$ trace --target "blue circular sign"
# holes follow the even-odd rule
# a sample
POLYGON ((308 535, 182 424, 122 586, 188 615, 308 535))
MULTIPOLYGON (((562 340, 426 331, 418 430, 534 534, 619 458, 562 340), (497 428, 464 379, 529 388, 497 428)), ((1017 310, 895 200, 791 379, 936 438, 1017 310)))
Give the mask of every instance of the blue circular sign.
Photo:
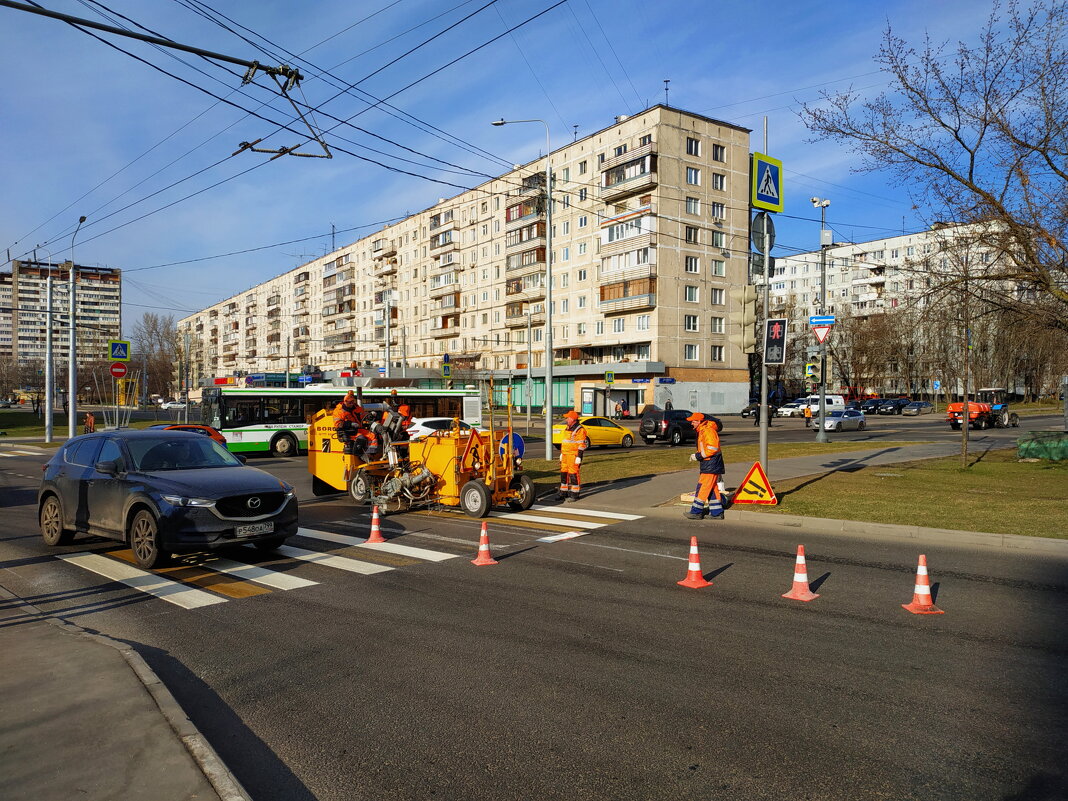
POLYGON ((502 438, 500 446, 500 454, 503 456, 505 452, 505 443, 510 441, 512 450, 515 456, 522 458, 525 451, 525 444, 521 436, 517 433, 513 433, 502 438))

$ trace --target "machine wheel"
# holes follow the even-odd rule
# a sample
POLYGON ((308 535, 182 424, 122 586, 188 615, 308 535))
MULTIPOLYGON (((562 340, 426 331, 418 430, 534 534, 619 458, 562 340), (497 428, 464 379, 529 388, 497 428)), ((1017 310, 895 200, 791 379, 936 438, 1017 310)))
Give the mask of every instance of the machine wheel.
POLYGON ((371 482, 366 472, 361 468, 356 471, 349 481, 348 489, 350 496, 355 503, 362 505, 369 503, 371 494, 371 482))
POLYGON ((167 564, 170 556, 160 545, 158 524, 152 513, 146 509, 142 509, 134 516, 129 529, 129 542, 137 565, 146 570, 150 570, 167 564))
POLYGON ((1009 427, 1019 427, 1019 416, 1015 413, 1010 413, 1009 418, 1009 427))
POLYGON ((485 517, 491 505, 491 497, 489 489, 486 485, 477 480, 469 480, 463 486, 460 493, 460 506, 467 515, 476 518, 485 517))
POLYGON ((299 451, 297 442, 291 434, 280 434, 271 442, 271 454, 276 457, 289 457, 298 455, 299 451))
POLYGON ((524 474, 513 478, 510 484, 510 489, 515 490, 519 490, 521 494, 517 500, 509 501, 509 507, 514 510, 519 511, 525 511, 531 508, 536 498, 536 488, 532 479, 527 475, 524 474))
POLYGON ((952 429, 956 431, 957 431, 961 430, 961 426, 960 422, 956 421, 952 421, 950 424, 952 429))
POLYGON ((254 547, 261 552, 268 552, 276 550, 284 544, 286 537, 284 536, 276 536, 254 542, 254 547))
POLYGON ((45 545, 53 546, 69 544, 74 538, 74 531, 62 528, 62 509, 58 498, 51 494, 45 501, 40 510, 39 519, 40 528, 45 545))
POLYGON ((1007 411, 1003 411, 997 420, 996 427, 1001 428, 1005 428, 1009 427, 1009 416, 1007 411))
POLYGON ((626 448, 630 448, 633 444, 633 437, 628 434, 623 437, 621 443, 621 447, 626 448))
POLYGON ((978 430, 985 430, 988 426, 986 418, 977 418, 976 422, 974 427, 978 430))
POLYGON ((676 446, 682 444, 682 435, 680 430, 676 429, 672 434, 670 438, 670 446, 676 446))

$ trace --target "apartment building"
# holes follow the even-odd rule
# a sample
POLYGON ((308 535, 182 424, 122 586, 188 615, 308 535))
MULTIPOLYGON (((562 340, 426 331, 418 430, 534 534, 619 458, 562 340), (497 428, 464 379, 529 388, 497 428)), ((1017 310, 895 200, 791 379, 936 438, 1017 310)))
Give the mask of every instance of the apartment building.
MULTIPOLYGON (((19 364, 43 363, 46 353, 47 307, 47 280, 50 275, 53 280, 53 348, 55 353, 66 354, 69 348, 69 333, 68 322, 70 272, 67 264, 50 264, 41 262, 13 260, 10 271, 0 272, 0 358, 12 358, 19 364)), ((121 338, 121 271, 116 268, 76 266, 76 349, 80 363, 108 357, 107 341, 121 338)))
MULTIPOLYGON (((571 406, 591 397, 582 389, 596 389, 592 411, 601 411, 609 398, 629 397, 633 409, 679 384, 700 389, 701 402, 724 410, 744 402, 748 392, 748 358, 728 341, 732 317, 728 288, 747 282, 749 130, 735 125, 659 104, 551 152, 551 214, 546 214, 544 156, 313 261, 282 274, 179 321, 179 333, 189 333, 194 377, 201 385, 228 376, 280 371, 315 364, 328 373, 356 362, 366 374, 388 365, 391 375, 436 376, 447 353, 455 376, 464 380, 494 379, 520 385, 531 372, 536 404, 544 401, 545 325, 552 324, 554 405, 571 406), (546 272, 552 281, 551 306, 546 306, 546 272), (551 217, 551 255, 547 248, 551 217)), ((675 406, 686 404, 684 395, 674 395, 675 406)))

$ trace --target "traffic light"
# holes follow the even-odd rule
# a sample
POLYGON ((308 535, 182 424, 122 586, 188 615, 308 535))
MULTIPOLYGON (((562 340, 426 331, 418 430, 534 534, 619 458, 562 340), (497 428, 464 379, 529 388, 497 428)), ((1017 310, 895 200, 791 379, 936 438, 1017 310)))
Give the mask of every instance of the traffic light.
POLYGON ((730 334, 729 338, 731 342, 739 346, 743 353, 754 353, 757 348, 756 324, 757 320, 757 288, 751 284, 731 289, 729 293, 735 308, 735 317, 734 321, 738 327, 736 333, 730 334))
POLYGON ((809 362, 805 364, 805 369, 804 374, 807 379, 814 379, 818 380, 820 372, 818 360, 817 362, 809 362))

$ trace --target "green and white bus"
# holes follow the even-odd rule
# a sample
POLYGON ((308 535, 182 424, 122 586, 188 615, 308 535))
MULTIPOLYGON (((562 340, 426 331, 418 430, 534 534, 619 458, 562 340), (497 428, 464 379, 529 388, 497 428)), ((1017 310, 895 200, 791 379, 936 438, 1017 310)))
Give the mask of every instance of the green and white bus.
POLYGON ((360 388, 317 384, 296 388, 244 388, 225 386, 204 388, 202 398, 202 423, 216 428, 226 437, 229 450, 236 453, 267 453, 277 456, 294 456, 307 449, 309 420, 320 409, 333 409, 350 389, 360 394, 364 406, 388 403, 395 408, 403 404, 410 405, 412 417, 457 417, 473 426, 481 426, 481 397, 476 389, 424 389, 405 386, 360 388))

